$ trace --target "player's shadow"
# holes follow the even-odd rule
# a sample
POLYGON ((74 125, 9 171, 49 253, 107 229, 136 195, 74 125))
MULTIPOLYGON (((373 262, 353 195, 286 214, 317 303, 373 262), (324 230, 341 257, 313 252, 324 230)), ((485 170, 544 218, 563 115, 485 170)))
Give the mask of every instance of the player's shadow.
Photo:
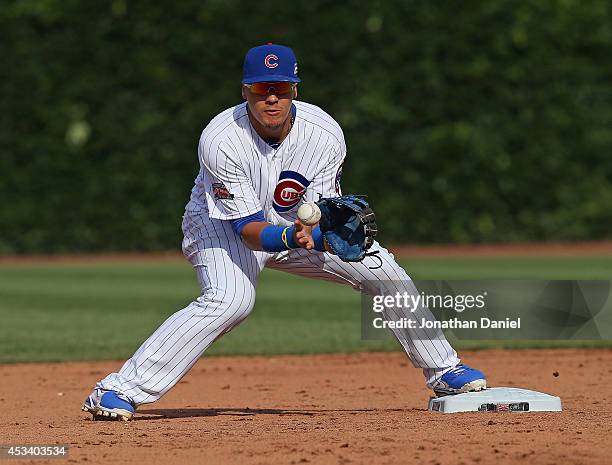
POLYGON ((261 409, 239 408, 209 408, 205 409, 199 408, 188 408, 186 409, 151 409, 138 411, 138 415, 133 419, 138 420, 155 420, 167 418, 178 418, 205 417, 222 415, 239 416, 250 416, 266 414, 271 415, 305 415, 309 416, 315 414, 308 411, 277 409, 261 409))
MULTIPOLYGON (((286 415, 313 416, 319 414, 338 412, 351 413, 377 412, 382 410, 380 409, 310 409, 306 410, 288 409, 266 409, 260 408, 256 409, 244 408, 210 408, 206 409, 196 408, 188 408, 184 409, 155 409, 139 410, 133 420, 155 420, 177 418, 208 417, 213 416, 223 415, 245 417, 260 415, 277 415, 281 416, 286 415)), ((403 411, 406 409, 382 409, 383 411, 403 411)))

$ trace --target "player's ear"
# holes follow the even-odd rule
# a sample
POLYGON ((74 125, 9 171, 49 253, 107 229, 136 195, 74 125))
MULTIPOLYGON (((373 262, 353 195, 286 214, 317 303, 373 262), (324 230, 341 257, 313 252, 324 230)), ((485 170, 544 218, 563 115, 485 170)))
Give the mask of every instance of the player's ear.
POLYGON ((294 88, 294 93, 293 97, 294 99, 297 98, 298 94, 298 91, 297 84, 294 88))
POLYGON ((245 89, 245 87, 243 86, 241 86, 241 93, 243 100, 246 100, 245 89))

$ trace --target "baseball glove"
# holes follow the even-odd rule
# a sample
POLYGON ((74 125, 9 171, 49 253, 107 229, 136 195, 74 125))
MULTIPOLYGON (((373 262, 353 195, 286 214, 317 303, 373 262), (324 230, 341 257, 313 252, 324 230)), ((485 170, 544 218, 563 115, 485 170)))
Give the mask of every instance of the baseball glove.
POLYGON ((325 240, 333 252, 342 260, 346 262, 358 262, 363 260, 372 244, 377 233, 377 226, 375 222, 375 214, 364 199, 364 196, 352 195, 345 195, 340 197, 330 198, 323 198, 316 202, 321 211, 321 218, 319 224, 325 240))

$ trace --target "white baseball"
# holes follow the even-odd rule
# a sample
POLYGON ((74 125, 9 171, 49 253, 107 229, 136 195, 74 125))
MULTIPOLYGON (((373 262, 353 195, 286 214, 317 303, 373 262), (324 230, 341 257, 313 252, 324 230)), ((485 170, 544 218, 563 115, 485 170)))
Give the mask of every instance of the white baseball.
POLYGON ((306 202, 299 207, 297 212, 297 216, 300 221, 304 224, 309 226, 318 223, 321 217, 321 212, 317 204, 313 202, 306 202))

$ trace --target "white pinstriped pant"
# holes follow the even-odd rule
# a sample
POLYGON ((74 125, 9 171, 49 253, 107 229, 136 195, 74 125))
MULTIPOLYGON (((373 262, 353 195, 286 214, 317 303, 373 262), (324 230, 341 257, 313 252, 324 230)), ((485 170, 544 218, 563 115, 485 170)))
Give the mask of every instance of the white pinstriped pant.
MULTIPOLYGON (((370 270, 367 265, 377 266, 380 261, 369 257, 361 263, 345 263, 329 253, 311 252, 301 249, 273 254, 249 250, 233 231, 230 222, 211 220, 205 225, 195 225, 186 219, 183 225, 184 232, 183 251, 196 270, 202 296, 171 316, 148 338, 118 372, 109 375, 98 383, 97 387, 122 392, 138 404, 155 402, 179 381, 213 342, 236 326, 249 315, 254 305, 258 276, 265 266, 301 276, 338 282, 368 292, 367 285, 373 281, 400 282, 402 287, 391 290, 418 294, 418 291, 408 276, 386 249, 375 243, 372 250, 379 250, 382 267, 370 270)), ((402 329, 393 332, 415 367, 422 367, 428 387, 447 370, 459 363, 457 354, 440 332, 417 329, 411 330, 402 329)), ((427 308, 421 307, 412 315, 419 320, 423 318, 434 320, 433 316, 427 308)))

